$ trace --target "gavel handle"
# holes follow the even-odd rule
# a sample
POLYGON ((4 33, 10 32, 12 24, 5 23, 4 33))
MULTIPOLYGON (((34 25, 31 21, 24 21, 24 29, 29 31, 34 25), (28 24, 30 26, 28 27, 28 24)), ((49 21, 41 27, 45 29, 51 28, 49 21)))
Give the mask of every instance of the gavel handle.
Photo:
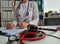
POLYGON ((43 30, 52 31, 56 31, 58 30, 51 29, 39 28, 37 29, 43 30))

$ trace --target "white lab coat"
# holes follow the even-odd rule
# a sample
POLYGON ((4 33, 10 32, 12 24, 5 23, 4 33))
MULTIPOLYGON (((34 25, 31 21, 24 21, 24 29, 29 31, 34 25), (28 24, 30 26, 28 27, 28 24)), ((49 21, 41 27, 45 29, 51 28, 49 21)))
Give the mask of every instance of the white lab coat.
MULTIPOLYGON (((28 11, 29 13, 28 17, 25 16, 26 10, 27 12, 28 2, 24 3, 21 3, 20 7, 21 8, 17 10, 18 14, 20 14, 19 18, 21 18, 19 20, 23 22, 23 21, 26 17, 28 22, 29 21, 30 24, 37 25, 38 24, 39 16, 38 6, 37 6, 36 2, 32 1, 29 1, 29 7, 28 11)), ((13 21, 13 22, 15 26, 17 24, 17 20, 13 21)), ((17 7, 16 5, 15 9, 17 7)))

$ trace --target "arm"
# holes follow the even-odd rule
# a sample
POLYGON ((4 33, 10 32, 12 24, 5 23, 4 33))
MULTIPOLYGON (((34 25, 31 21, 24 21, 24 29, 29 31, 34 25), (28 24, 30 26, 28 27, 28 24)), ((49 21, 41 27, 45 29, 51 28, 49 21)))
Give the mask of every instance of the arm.
POLYGON ((14 6, 13 9, 14 14, 14 18, 15 20, 11 22, 8 23, 6 27, 7 29, 11 29, 15 26, 17 25, 16 17, 15 13, 16 15, 15 11, 16 13, 16 7, 18 6, 14 6))
POLYGON ((38 7, 36 3, 37 2, 33 2, 33 14, 32 19, 33 19, 30 23, 30 24, 37 25, 39 20, 39 12, 38 7))
POLYGON ((17 4, 14 8, 14 12, 15 20, 11 23, 13 23, 15 27, 17 25, 17 21, 20 20, 18 18, 19 10, 16 10, 18 6, 17 4))

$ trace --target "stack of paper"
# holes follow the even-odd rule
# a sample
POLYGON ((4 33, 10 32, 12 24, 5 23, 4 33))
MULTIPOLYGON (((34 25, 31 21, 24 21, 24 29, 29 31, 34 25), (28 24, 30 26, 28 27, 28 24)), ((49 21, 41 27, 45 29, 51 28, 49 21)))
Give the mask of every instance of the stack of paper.
POLYGON ((15 28, 10 30, 8 29, 1 31, 4 32, 8 34, 9 35, 17 35, 15 34, 20 33, 25 30, 26 30, 26 28, 22 29, 19 29, 15 28))

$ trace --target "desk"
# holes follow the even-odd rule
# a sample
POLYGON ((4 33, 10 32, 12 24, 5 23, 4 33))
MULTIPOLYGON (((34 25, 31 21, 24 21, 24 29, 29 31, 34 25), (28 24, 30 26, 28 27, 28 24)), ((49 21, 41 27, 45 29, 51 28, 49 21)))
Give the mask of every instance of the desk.
MULTIPOLYGON (((59 39, 48 36, 45 36, 47 37, 41 40, 35 41, 23 41, 27 44, 60 44, 60 40, 59 39)), ((3 36, 0 36, 0 44, 6 44, 8 40, 8 38, 3 36)), ((46 32, 48 34, 54 35, 58 37, 60 37, 60 32, 59 31, 55 32, 47 31, 44 30, 44 32, 46 32)), ((1 27, 0 30, 4 29, 6 27, 1 27)))
MULTIPOLYGON (((47 37, 41 40, 35 41, 25 41, 26 44, 60 44, 60 40, 49 36, 45 36, 47 37)), ((53 33, 53 35, 55 35, 59 37, 60 37, 59 33, 60 33, 60 32, 55 32, 57 33, 53 33)))

